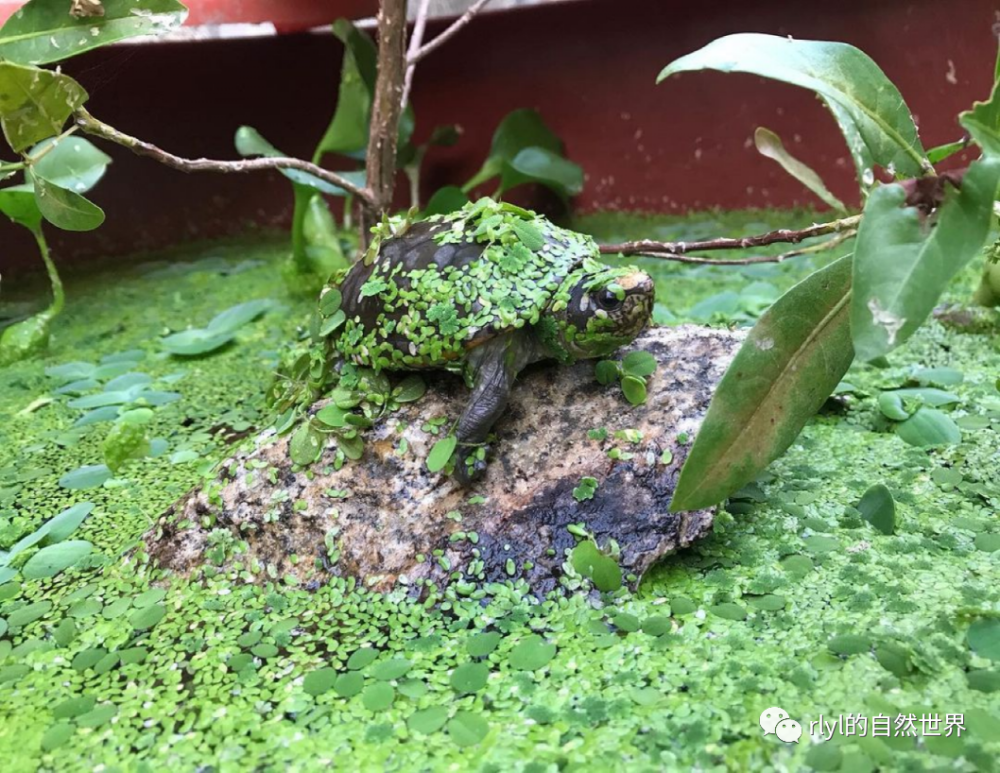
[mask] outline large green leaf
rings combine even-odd
[[[911,114],[898,90],[871,59],[858,49],[845,43],[799,40],[776,36],[751,33],[731,35],[717,39],[703,48],[674,61],[660,72],[657,83],[676,73],[709,69],[725,72],[739,72],[755,74],[812,90],[829,106],[845,137],[863,183],[869,186],[874,179],[873,165],[878,165],[908,176],[919,176],[929,168]]]
[[[958,191],[948,187],[944,204],[938,209],[933,227],[916,207],[904,207],[906,191],[897,184],[881,186],[868,197],[855,248],[854,287],[850,317],[855,350],[860,359],[871,360],[883,355],[910,337],[931,311],[947,284],[980,250],[989,232],[992,208],[1000,181],[1000,159],[983,159],[970,166]]]
[[[0,58],[23,64],[43,64],[61,61],[98,47],[136,36],[163,34],[182,24],[187,15],[187,9],[177,0],[103,0],[104,16],[76,17],[70,14],[69,1],[31,0],[9,18],[0,31]]]
[[[959,114],[959,122],[969,133],[975,142],[980,145],[986,154],[993,157],[1000,157],[1000,80],[994,86],[989,100],[975,103],[972,109]]]
[[[755,146],[760,154],[775,161],[790,175],[800,182],[829,206],[834,209],[841,211],[846,211],[844,204],[830,192],[818,174],[806,164],[792,156],[784,146],[780,137],[772,131],[764,127],[757,127],[754,136]]]
[[[34,175],[78,194],[82,194],[92,189],[103,176],[108,166],[111,162],[111,158],[87,140],[81,137],[70,136],[62,139],[50,150],[54,140],[47,140],[32,148],[30,155],[39,159],[31,167]]]
[[[87,100],[88,94],[75,80],[61,73],[0,61],[0,119],[5,137],[13,150],[18,153],[45,139],[59,134],[70,115]]]
[[[283,153],[270,143],[254,127],[242,126],[237,131],[235,138],[236,149],[243,156],[285,157],[287,154]],[[282,169],[281,173],[294,183],[316,191],[335,196],[344,196],[348,193],[341,188],[309,173],[294,169]],[[339,172],[342,176],[363,187],[365,183],[364,172]]]
[[[707,415],[684,466],[671,505],[671,510],[689,510],[714,505],[747,483],[790,446],[804,425],[833,391],[853,359],[849,324],[848,303],[851,293],[851,256],[845,256],[811,275],[783,295],[757,322],[718,386]]]
[[[105,216],[102,209],[74,191],[64,188],[31,172],[30,177],[34,186],[35,200],[43,217],[58,228],[69,231],[88,231],[96,229],[104,222]]]

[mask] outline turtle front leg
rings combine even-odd
[[[468,486],[485,472],[486,464],[484,459],[475,458],[478,450],[482,448],[495,422],[506,408],[511,388],[518,373],[526,364],[534,359],[529,339],[522,331],[516,331],[495,338],[476,348],[470,358],[469,366],[472,371],[473,391],[465,410],[459,421],[456,433],[458,443],[455,455],[454,477],[464,486]]]

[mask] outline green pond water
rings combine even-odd
[[[340,579],[311,592],[276,576],[266,588],[220,572],[189,581],[159,576],[137,544],[159,515],[225,456],[227,436],[267,425],[262,395],[279,351],[306,320],[311,303],[285,294],[281,280],[284,242],[254,237],[243,243],[211,244],[73,277],[47,354],[0,372],[0,551],[33,534],[46,538],[20,551],[0,573],[0,763],[4,770],[473,770],[498,771],[731,769],[902,770],[993,770],[1000,750],[1000,405],[997,334],[972,335],[929,324],[882,369],[854,366],[845,405],[817,415],[790,450],[719,517],[711,537],[653,569],[636,593],[621,592],[599,604],[582,595],[563,594],[538,602],[518,583],[491,587],[489,604],[448,594],[433,608],[409,602],[401,594],[371,595]],[[752,267],[710,268],[647,263],[657,280],[659,323],[749,324],[779,294],[837,252]],[[877,408],[880,391],[904,386],[916,368],[943,368],[954,400],[941,408],[963,429],[960,444],[928,450],[904,444]],[[811,222],[805,213],[708,214],[686,220],[600,214],[576,222],[603,240],[737,235]],[[206,325],[217,312],[254,298],[274,301],[265,315],[240,327],[231,343],[200,359],[168,355],[159,342],[169,332]],[[103,468],[102,446],[117,404],[144,395],[152,407],[150,454],[111,472]],[[876,482],[886,485],[896,500],[895,534],[882,534],[853,508]],[[857,727],[810,735],[810,723],[849,714],[890,718],[889,736],[859,735]],[[770,707],[780,707],[805,729],[798,744],[763,735],[757,719]],[[61,542],[36,530],[65,509],[80,504],[51,531],[68,531],[90,503],[89,515]],[[972,268],[949,291],[953,302],[968,298],[978,275]],[[63,545],[77,563],[60,572],[58,550],[35,560],[48,543]],[[917,737],[897,731],[898,716],[915,715]],[[923,732],[920,718],[940,716],[939,736]],[[963,730],[945,734],[947,714],[961,714]]]

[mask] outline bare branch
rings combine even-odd
[[[800,230],[781,229],[753,236],[734,238],[721,237],[707,240],[688,242],[661,242],[650,240],[642,240],[600,246],[601,253],[608,254],[664,256],[668,255],[679,257],[694,251],[733,249],[743,249],[765,246],[778,243],[798,243],[808,238],[855,229],[860,222],[861,214],[826,223],[816,224]],[[762,258],[760,259],[746,259],[750,262],[774,262],[774,258]],[[685,262],[714,262],[709,259],[699,259]],[[735,261],[723,261],[718,262],[739,264]]]
[[[398,132],[402,109],[402,95],[405,72],[406,12],[407,0],[381,0],[378,18],[378,34],[379,40],[377,77],[372,107],[366,162],[368,187],[372,194],[372,206],[376,214],[380,214],[391,205],[395,179]]]
[[[271,157],[230,161],[204,159],[186,159],[167,152],[152,144],[128,135],[97,119],[81,108],[74,113],[75,123],[84,133],[110,141],[129,149],[135,154],[153,159],[174,169],[184,172],[213,172],[226,174],[288,169],[295,169],[311,174],[356,196],[369,206],[373,206],[373,197],[370,190],[360,187],[341,175],[304,160],[286,157]]]
[[[767,263],[781,263],[790,258],[807,254],[813,254],[832,249],[847,240],[857,235],[857,229],[851,229],[842,232],[823,242],[813,245],[788,251],[776,256],[754,256],[745,258],[723,259],[717,259],[692,255],[664,252],[640,252],[626,253],[634,256],[652,258],[689,264],[724,266],[737,266]],[[606,252],[602,244],[601,251]]]
[[[405,110],[411,91],[414,74],[417,62],[414,58],[421,47],[425,31],[429,8],[431,0],[421,0],[418,8],[413,30],[410,39],[407,55],[407,63],[401,103],[401,107]]]
[[[474,4],[460,17],[440,34],[414,52],[409,53],[408,64],[414,65],[446,42],[468,24],[491,0],[477,0]]]

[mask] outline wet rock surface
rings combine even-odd
[[[616,385],[602,386],[595,381],[593,361],[565,367],[543,362],[521,373],[505,415],[497,423],[489,468],[484,478],[465,490],[448,476],[428,472],[424,460],[439,436],[431,433],[428,422],[446,416],[449,422],[460,414],[470,394],[457,376],[429,373],[427,395],[382,420],[365,434],[365,456],[334,471],[332,448],[308,470],[296,470],[288,456],[288,438],[264,433],[221,465],[218,480],[186,496],[162,516],[146,537],[146,548],[160,566],[184,574],[215,563],[248,567],[260,582],[293,575],[303,584],[321,582],[331,574],[356,577],[368,586],[386,590],[399,582],[499,581],[522,577],[540,594],[557,585],[568,553],[579,540],[566,527],[579,523],[604,547],[612,539],[619,545],[622,574],[640,577],[657,559],[690,544],[711,529],[712,511],[669,513],[669,501],[690,445],[677,439],[693,436],[708,407],[712,392],[738,348],[742,335],[724,330],[687,326],[647,330],[629,349],[650,352],[659,363],[649,382],[645,405],[632,407]],[[599,482],[592,499],[576,500],[574,490],[585,476]],[[606,429],[605,439],[588,437],[588,430]]]

